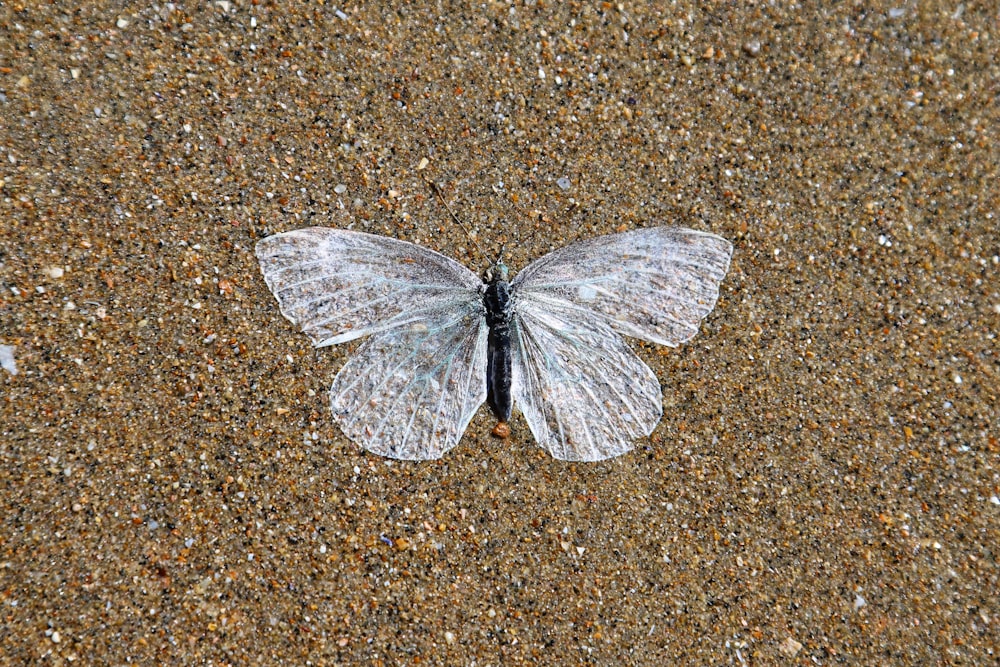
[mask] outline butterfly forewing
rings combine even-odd
[[[478,276],[450,258],[413,244],[395,239],[346,230],[314,227],[277,234],[261,240],[255,248],[266,283],[277,299],[283,315],[301,328],[317,346],[336,344],[412,322],[420,322],[425,310],[437,310],[450,303],[460,305],[479,298],[478,291],[482,284]]]
[[[662,415],[660,386],[655,376],[611,327],[599,318],[580,318],[576,308],[530,301],[518,301],[512,334],[514,348],[512,393],[537,442],[557,459],[580,461],[596,461],[619,455],[633,448],[635,439],[649,435]]]
[[[519,300],[541,304],[558,302],[581,309],[578,318],[601,317],[619,333],[663,345],[674,346],[689,339],[696,333],[699,323],[713,308],[718,296],[718,286],[728,269],[733,247],[727,240],[709,233],[674,227],[654,227],[585,240],[557,250],[537,260],[516,276],[511,285]]]

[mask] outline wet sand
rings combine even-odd
[[[748,664],[988,664],[997,660],[1000,489],[998,432],[1000,285],[997,15],[992,4],[898,3],[874,7],[582,4],[385,7],[235,2],[0,6],[0,345],[7,346],[0,380],[0,664]],[[491,417],[482,407],[459,446],[439,461],[407,464],[369,455],[344,438],[330,415],[325,390],[355,345],[317,350],[281,316],[257,269],[252,244],[269,233],[310,225],[349,227],[418,242],[481,270],[503,245],[513,270],[574,239],[656,224],[678,224],[721,234],[737,247],[718,305],[695,339],[676,350],[634,344],[662,383],[665,415],[652,435],[623,457],[593,465],[557,462],[539,449],[519,416],[506,443],[490,437]],[[476,236],[475,244],[449,218],[422,175],[431,177]]]

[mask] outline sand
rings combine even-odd
[[[0,664],[405,665],[992,664],[998,653],[1000,306],[998,23],[993,3],[532,3],[420,4],[403,7],[232,1],[195,3],[3,3],[0,13],[0,441]],[[317,350],[280,315],[252,256],[253,243],[269,233],[310,225],[349,227],[421,243],[480,271],[502,247],[513,270],[574,239],[661,223],[709,230],[735,242],[734,261],[716,309],[693,340],[678,349],[633,345],[662,383],[665,414],[652,436],[623,457],[589,465],[558,462],[539,449],[519,416],[507,441],[492,439],[490,412],[482,408],[458,447],[433,463],[394,462],[362,451],[338,431],[324,393],[355,344]],[[471,240],[449,217],[424,177],[434,180],[476,238]]]

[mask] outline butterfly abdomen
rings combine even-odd
[[[494,429],[494,433],[501,436],[507,431],[506,424],[510,417],[512,409],[511,384],[511,350],[510,327],[512,315],[512,306],[509,283],[504,279],[494,276],[487,285],[483,293],[486,321],[489,328],[487,356],[487,390],[488,400],[495,415],[501,423]]]

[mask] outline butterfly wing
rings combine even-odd
[[[414,244],[386,237],[339,229],[315,227],[280,233],[261,240],[255,249],[266,283],[278,301],[282,314],[302,329],[317,347],[340,343],[421,320],[427,312],[479,299],[478,292],[482,285],[478,276],[450,258]]]
[[[423,318],[375,335],[367,339],[336,376],[330,391],[333,413],[346,435],[369,451],[392,458],[414,460],[434,459],[456,446],[470,421],[486,397],[486,356],[487,330],[480,300],[459,309],[449,306]]]
[[[486,333],[479,278],[457,262],[420,246],[390,238],[331,228],[308,228],[270,236],[257,243],[256,252],[266,282],[279,303],[281,313],[307,333],[317,347],[371,335],[335,377],[330,394],[334,414],[346,435],[364,448],[387,457],[407,459],[433,459],[455,446],[485,396]]]
[[[719,236],[686,229],[660,227],[601,237],[575,243],[543,257],[530,265],[512,281],[515,309],[512,392],[538,443],[559,459],[590,461],[612,457],[632,449],[634,440],[650,434],[662,415],[662,398],[656,376],[632,351],[618,334],[673,346],[689,339],[717,301],[719,283],[728,269],[733,246]]]
[[[652,432],[662,413],[660,386],[654,374],[636,355],[610,325],[596,317],[582,318],[578,309],[554,303],[529,301],[517,302],[512,329],[512,393],[537,442],[557,459],[580,461],[596,461],[616,456],[633,449],[635,440]]]
[[[689,339],[696,333],[699,323],[713,308],[718,296],[718,286],[728,269],[732,252],[732,243],[716,235],[678,227],[655,227],[584,240],[557,250],[532,263],[513,280],[512,287],[519,300],[543,303],[553,302],[578,308],[580,317],[601,317],[620,334],[672,347]]]

